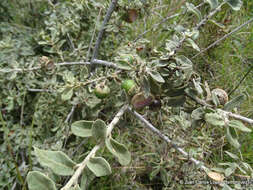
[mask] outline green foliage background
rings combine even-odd
[[[95,142],[77,137],[71,133],[69,124],[65,121],[74,104],[76,109],[70,121],[103,119],[108,124],[112,119],[115,113],[126,101],[126,97],[120,86],[121,81],[130,77],[136,77],[131,73],[115,74],[114,69],[98,67],[94,79],[106,77],[111,89],[112,96],[105,100],[97,99],[92,92],[95,83],[86,85],[88,74],[88,67],[79,65],[57,67],[51,71],[40,58],[46,56],[55,63],[89,60],[92,54],[88,54],[93,32],[97,36],[110,1],[60,0],[51,1],[7,0],[1,0],[0,5],[0,104],[1,111],[0,146],[0,187],[4,189],[27,189],[26,176],[29,171],[42,169],[33,153],[32,145],[43,149],[62,150],[78,163],[85,157],[85,153],[94,146]],[[146,130],[132,117],[125,115],[113,132],[114,138],[126,145],[132,154],[131,166],[121,167],[113,156],[107,151],[100,151],[111,165],[113,171],[110,176],[93,179],[87,189],[184,189],[188,188],[207,189],[202,185],[182,185],[176,182],[182,180],[205,180],[204,174],[198,171],[195,166],[187,161],[179,155],[173,149]],[[167,16],[169,11],[179,13],[180,9],[173,10],[182,1],[125,1],[121,0],[106,29],[105,38],[100,48],[99,59],[115,62],[123,54],[131,54],[134,58],[150,64],[163,54],[166,40],[171,38],[173,32],[170,27],[174,27],[173,22],[169,21],[157,27],[155,31],[149,32],[134,44],[134,39],[145,30],[151,28],[163,18]],[[211,88],[219,87],[229,92],[236,86],[241,78],[252,66],[253,28],[252,23],[220,44],[194,59],[194,68],[204,80],[208,82]],[[178,110],[165,107],[161,112],[151,112],[146,110],[146,115],[154,125],[182,146],[194,156],[202,160],[212,168],[223,162],[233,162],[230,157],[223,155],[225,150],[235,152],[224,139],[224,131],[220,128],[213,128],[204,125],[193,127],[181,115],[177,115]],[[242,9],[237,12],[233,11],[227,5],[215,16],[215,20],[225,26],[221,28],[208,22],[201,31],[198,46],[204,48],[253,16],[253,2],[245,0]],[[238,108],[238,113],[253,119],[253,75],[252,71],[235,92],[231,94],[231,98],[243,92],[249,96],[246,102]],[[253,151],[247,147],[253,147],[253,133],[245,135],[241,134],[240,139],[242,146],[242,155],[247,163],[252,166]],[[183,26],[192,26],[197,23],[197,17],[191,13],[174,19]],[[124,18],[127,14],[126,9],[138,9],[138,19],[132,23],[125,22]],[[45,172],[61,187],[68,178],[59,178],[47,168]],[[178,53],[187,57],[193,56],[198,52],[189,47],[183,47]],[[28,89],[46,89],[51,92],[33,92]],[[43,69],[31,71],[24,70],[34,67],[40,67],[42,63]],[[209,10],[208,6],[199,8],[204,15]],[[188,1],[196,5],[203,1]],[[135,50],[141,47],[141,51]],[[18,69],[24,69],[21,73]],[[94,40],[91,45],[94,46]]]

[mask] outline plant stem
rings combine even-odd
[[[99,143],[101,144],[96,145],[81,163],[77,165],[79,166],[73,175],[68,182],[61,190],[68,190],[74,185],[72,184],[76,184],[80,175],[81,175],[87,164],[87,163],[91,157],[92,158],[99,149],[104,146],[104,142]],[[128,105],[124,105],[115,116],[111,122],[107,127],[107,136],[109,136],[114,127],[118,122],[119,120],[122,116],[128,107]]]
[[[192,59],[196,58],[196,57],[206,51],[211,48],[217,44],[230,36],[234,33],[238,31],[245,26],[252,22],[253,22],[253,18],[252,18],[243,24],[239,26],[233,30],[229,33],[224,36],[213,43],[206,48],[202,50],[191,58]]]
[[[190,156],[190,155],[181,148],[179,147],[174,143],[165,135],[163,134],[150,123],[138,113],[135,111],[134,111],[129,107],[128,106],[128,111],[132,114],[139,120],[150,130],[157,135],[162,139],[168,143],[179,152],[184,155],[184,156],[190,160],[195,164],[201,168],[202,170],[206,171],[209,169],[200,163],[203,163],[191,157]]]
[[[115,8],[118,0],[112,0],[109,8],[107,12],[102,25],[100,30],[96,41],[95,46],[92,57],[91,62],[91,71],[92,73],[95,68],[95,66],[93,64],[93,60],[96,59],[99,51],[99,48],[101,44],[102,39],[105,29],[106,24],[108,23]]]

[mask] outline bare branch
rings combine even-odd
[[[82,162],[79,164],[77,169],[66,185],[60,190],[69,190],[72,186],[72,185],[77,183],[79,177],[82,173],[87,164],[87,163],[96,153],[100,148],[104,146],[104,142],[99,143],[101,144],[95,146]],[[128,107],[128,105],[124,105],[115,116],[111,122],[107,127],[107,136],[111,134],[111,132],[116,124],[117,124],[119,120],[122,116]]]
[[[229,96],[238,88],[250,73],[253,69],[253,64],[252,64],[248,71],[246,73],[234,88],[234,89],[231,90],[228,95]]]
[[[52,92],[52,90],[44,89],[36,89],[28,88],[27,90],[31,92]]]
[[[168,143],[179,152],[185,156],[185,157],[190,159],[193,163],[200,167],[202,170],[206,171],[209,169],[200,163],[203,163],[191,157],[190,156],[190,155],[177,145],[170,140],[167,136],[163,134],[150,123],[138,113],[135,111],[134,111],[129,107],[128,106],[128,111],[131,113],[139,120],[150,130],[157,135],[162,139]]]
[[[92,36],[90,42],[86,57],[86,62],[90,61],[89,60],[91,48],[94,38],[96,31],[97,28],[95,27],[98,25],[96,24],[95,24]],[[100,8],[99,13],[97,17],[97,23],[98,23],[99,20],[101,15],[102,9],[103,8]]]
[[[233,118],[243,121],[252,125],[253,125],[253,120],[249,118],[247,118],[243,116],[237,114],[231,113],[233,112],[229,112],[222,110],[218,110],[224,113],[226,115]]]
[[[199,22],[195,28],[198,30],[201,26],[202,26],[213,16],[219,11],[221,10],[221,7],[225,4],[227,3],[225,2],[222,3],[212,11],[203,19]]]
[[[180,13],[176,13],[178,14],[171,15],[165,18],[160,22],[156,24],[153,25],[152,28],[149,29],[145,31],[136,37],[136,39],[132,42],[135,42],[139,40],[141,38],[147,33],[151,31],[158,26],[164,23],[170,19],[171,19],[180,15]]]
[[[224,36],[213,43],[206,48],[202,50],[191,58],[192,59],[196,58],[196,57],[206,51],[211,48],[217,44],[230,36],[234,33],[238,31],[245,26],[252,22],[253,22],[253,18],[252,18],[243,24],[239,26],[233,30],[229,33]]]
[[[114,10],[116,6],[118,0],[112,0],[109,8],[104,19],[103,23],[99,32],[95,46],[92,57],[91,62],[93,65],[93,60],[96,59],[99,51],[99,49],[102,39],[105,29],[106,24],[107,24],[111,17],[112,13]],[[92,64],[91,67],[91,71],[95,69],[95,68]]]
[[[64,123],[68,123],[70,119],[73,114],[76,107],[76,105],[73,105],[71,109],[71,110],[67,116],[65,121],[64,122]]]

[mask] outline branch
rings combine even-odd
[[[104,19],[103,23],[101,27],[101,30],[99,32],[93,53],[91,61],[91,66],[91,70],[94,70],[94,65],[92,65],[93,64],[93,60],[96,59],[99,51],[99,48],[101,44],[102,39],[105,29],[106,24],[107,24],[111,17],[112,13],[114,10],[116,6],[118,0],[112,0],[109,8]]]
[[[163,19],[158,23],[153,25],[152,28],[149,29],[145,31],[136,37],[136,39],[132,42],[136,42],[137,41],[144,36],[144,35],[152,30],[158,26],[164,23],[170,19],[171,19],[180,15],[180,13],[176,13],[178,14],[171,15],[171,14],[165,18]]]
[[[241,120],[250,124],[253,124],[253,120],[240,115],[229,112],[219,109],[219,111],[220,111],[228,116],[233,117],[233,118]],[[187,96],[199,104],[205,106],[209,107],[213,107],[213,106],[209,104],[205,101],[197,97],[195,97],[191,96],[186,93],[186,97]]]
[[[202,170],[206,171],[209,169],[203,165],[199,165],[203,162],[201,162],[197,160],[192,157],[190,157],[190,155],[177,145],[170,140],[167,136],[163,134],[150,123],[145,119],[138,113],[135,111],[134,111],[129,107],[128,106],[128,111],[132,114],[139,120],[150,130],[157,135],[162,139],[167,142],[167,143],[172,145],[172,147],[176,149],[176,150],[182,154],[187,158],[188,158],[195,164],[201,168]]]
[[[246,122],[252,125],[253,125],[253,119],[250,119],[240,115],[235,114],[231,112],[229,112],[222,110],[218,110],[224,113],[226,115],[233,118]]]
[[[231,90],[228,95],[229,96],[238,88],[245,79],[250,73],[253,69],[253,63],[247,72],[238,83],[234,88],[234,89]]]
[[[106,66],[111,67],[118,69],[120,69],[117,65],[117,64],[110,62],[102,60],[94,59],[92,63],[94,64]]]
[[[224,36],[213,43],[206,48],[202,50],[191,58],[192,59],[196,58],[196,57],[206,51],[211,48],[217,44],[230,36],[234,33],[238,31],[245,26],[250,23],[253,22],[253,18],[252,18],[243,24],[239,26],[233,30],[229,33]]]
[[[202,26],[213,16],[219,11],[220,11],[221,7],[225,4],[227,3],[225,2],[222,3],[212,11],[203,19],[199,22],[195,28],[198,30],[201,26]]]
[[[25,72],[34,71],[42,69],[42,67],[34,67],[30,68],[24,69],[19,68],[13,69],[0,69],[0,72],[4,73],[17,72]],[[122,68],[118,67],[116,63],[106,61],[97,59],[94,59],[92,63],[92,64],[103,66],[112,67],[117,69],[121,69]],[[79,62],[68,62],[56,63],[53,65],[58,66],[63,66],[80,65],[90,65],[91,63],[92,62],[85,62],[81,61]]]
[[[92,158],[99,149],[104,146],[104,142],[99,143],[101,144],[96,145],[86,157],[79,165],[78,163],[78,167],[77,169],[66,185],[60,190],[69,190],[72,186],[72,185],[77,183],[79,177],[82,173],[86,166],[88,161]],[[107,136],[111,134],[111,132],[116,124],[117,124],[119,120],[122,116],[128,107],[128,105],[124,105],[119,111],[108,126],[107,127]]]

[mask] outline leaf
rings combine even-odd
[[[185,95],[180,95],[182,96],[168,97],[167,104],[165,105],[173,107],[177,107],[181,106],[185,103],[186,99]]]
[[[210,124],[216,126],[224,126],[225,124],[225,122],[222,116],[216,113],[206,113],[205,116],[205,121]]]
[[[107,128],[105,122],[103,120],[99,119],[98,119],[93,123],[92,128],[92,136],[98,141],[103,141],[106,137]]]
[[[188,58],[182,55],[175,57],[177,63],[180,65],[184,66],[185,68],[188,67],[192,68],[192,64],[193,65],[191,60]]]
[[[224,110],[229,111],[230,111],[234,108],[238,106],[245,100],[246,96],[243,94],[240,95],[234,98],[228,102],[224,105]]]
[[[68,88],[64,89],[62,93],[61,98],[63,101],[70,100],[73,95],[73,88]]]
[[[171,181],[171,177],[170,176],[167,172],[166,169],[162,168],[160,170],[160,175],[164,185],[167,186],[168,186]]]
[[[115,140],[111,138],[107,138],[105,142],[106,142],[106,146],[111,153],[118,158],[120,164],[123,165],[128,165],[130,163],[131,159],[131,155],[127,148],[122,144],[121,144]]]
[[[219,1],[217,0],[206,0],[204,1],[208,2],[212,10],[213,9],[214,9],[218,7],[219,3]]]
[[[93,158],[92,158],[88,161],[87,166],[97,177],[105,176],[111,174],[111,169],[110,165],[104,158],[100,157],[95,157]]]
[[[27,177],[27,181],[29,189],[30,190],[56,190],[56,187],[54,182],[48,177],[44,174],[40,172],[36,171],[32,171],[28,173]]]
[[[92,136],[92,129],[93,121],[90,121],[81,120],[77,121],[73,123],[72,123],[71,127],[71,131],[72,131],[74,135],[82,137],[88,137]]]
[[[53,170],[54,173],[65,176],[71,175],[74,173],[74,169],[73,169],[76,164],[76,163],[71,160],[66,154],[60,151],[54,151],[42,150],[35,147],[34,146],[36,158],[37,157],[40,164],[45,167],[48,167]]]
[[[197,16],[200,21],[202,18],[201,12],[191,3],[186,2],[186,6],[189,11],[193,13]]]
[[[214,93],[212,91],[211,96],[212,94],[212,100],[215,105],[215,106],[219,106],[220,104],[220,102],[218,96]]]
[[[85,104],[92,109],[92,108],[96,107],[100,102],[101,104],[101,99],[97,98],[95,95],[91,95],[87,97],[86,98]]]
[[[237,168],[233,167],[228,167],[230,168],[226,168],[225,171],[225,176],[227,177],[231,175],[235,170]]]
[[[92,172],[86,167],[82,173],[81,182],[81,188],[82,190],[86,190],[89,189],[89,186],[91,183],[96,177],[93,172]]]
[[[244,126],[244,124],[240,121],[236,120],[233,120],[229,121],[228,125],[231,127],[236,128],[244,132],[251,132],[252,130]]]
[[[241,0],[225,0],[225,2],[227,2],[233,10],[238,11],[239,11],[242,5],[243,4]]]
[[[188,43],[189,42],[193,49],[198,50],[196,51],[200,51],[200,49],[196,43],[190,38],[187,38]]]
[[[240,159],[239,158],[238,156],[230,152],[226,151],[224,152],[227,154],[232,158],[236,160]]]
[[[162,76],[161,76],[159,72],[155,71],[148,71],[149,75],[153,78],[152,79],[159,83],[164,83],[165,81]]]
[[[224,176],[222,174],[215,172],[207,172],[207,174],[210,178],[214,180],[214,181],[221,182],[224,180]]]
[[[204,110],[202,107],[200,107],[192,111],[191,116],[194,120],[200,120],[204,118],[205,111]]]
[[[228,126],[227,129],[226,137],[227,137],[229,143],[237,149],[241,148],[240,147],[240,145],[237,139],[233,138],[230,132],[230,128]]]
[[[200,85],[200,81],[196,81],[193,79],[194,86],[199,95],[202,95],[203,94],[203,90]]]

